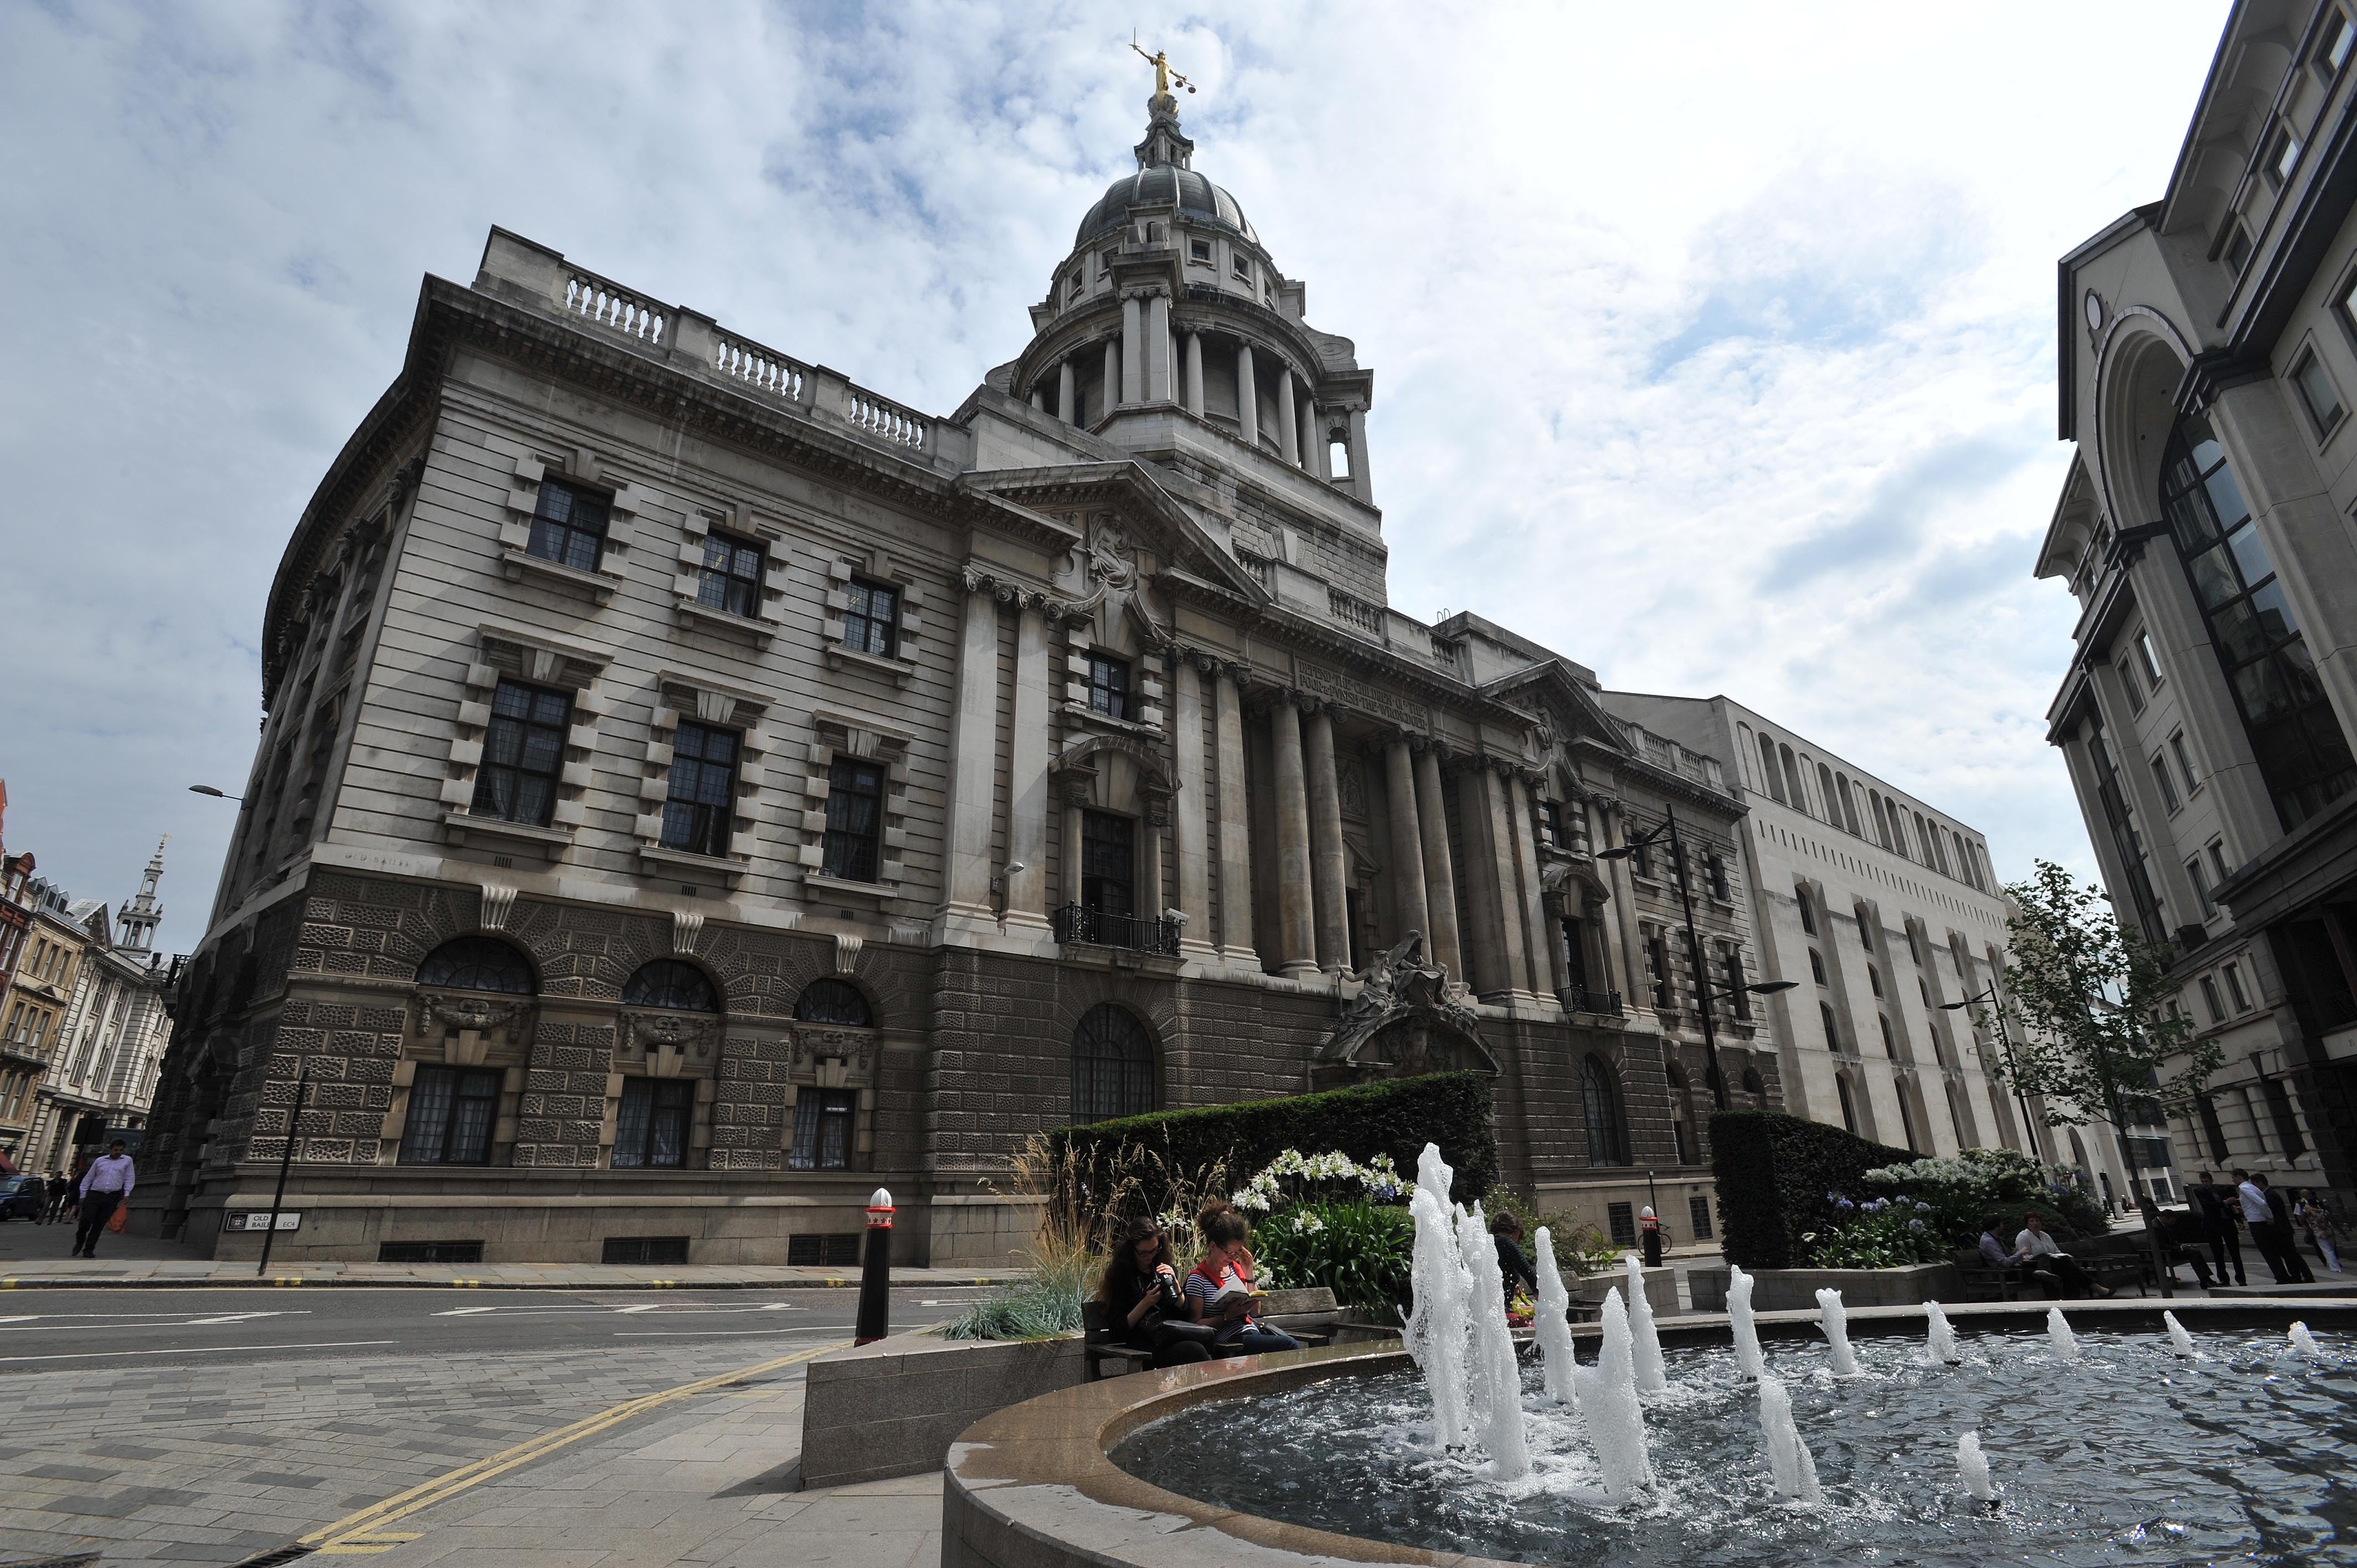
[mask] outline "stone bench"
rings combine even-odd
[[[1270,1291],[1260,1320],[1270,1327],[1283,1331],[1308,1346],[1322,1346],[1332,1343],[1346,1316],[1330,1287]],[[1154,1353],[1132,1347],[1118,1334],[1103,1304],[1092,1300],[1083,1303],[1083,1350],[1091,1379],[1122,1375],[1151,1366]]]

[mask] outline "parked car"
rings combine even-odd
[[[0,1220],[19,1218],[39,1219],[48,1206],[46,1179],[38,1176],[18,1176],[0,1179]]]

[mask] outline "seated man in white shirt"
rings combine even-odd
[[[2025,1269],[2050,1273],[2070,1288],[2106,1297],[2114,1294],[2111,1288],[2095,1283],[2044,1229],[2041,1216],[2034,1210],[2024,1214],[2024,1227],[2015,1238],[2014,1250]]]

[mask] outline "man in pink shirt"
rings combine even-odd
[[[117,1139],[107,1155],[91,1163],[80,1184],[80,1219],[73,1255],[94,1259],[96,1240],[118,1206],[128,1201],[136,1180],[133,1160],[127,1155],[125,1142]]]

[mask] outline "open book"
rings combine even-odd
[[[1231,1278],[1219,1293],[1206,1305],[1205,1316],[1231,1319],[1259,1312],[1265,1307],[1266,1294]]]

